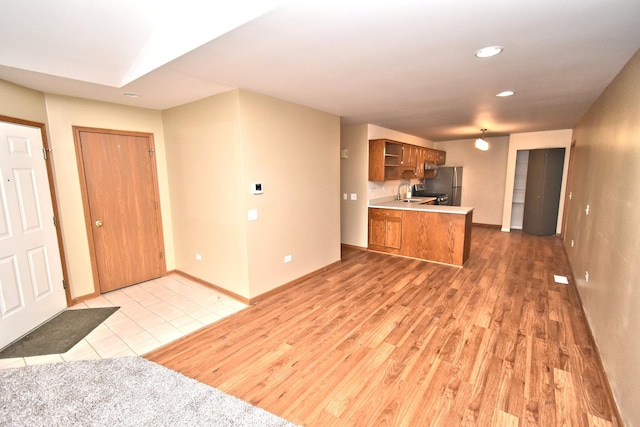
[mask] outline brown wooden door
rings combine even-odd
[[[162,276],[166,273],[163,251],[163,241],[154,151],[153,134],[147,134],[74,127],[89,240],[95,279],[101,293],[107,292]]]

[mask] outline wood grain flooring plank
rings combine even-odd
[[[499,427],[519,427],[520,420],[518,417],[506,412],[499,410],[495,411],[494,419],[492,422],[492,426]]]
[[[548,341],[543,339],[532,338],[532,346],[531,379],[528,391],[528,404],[526,409],[527,413],[526,419],[529,425],[543,426],[550,425],[556,425],[556,401],[555,388],[553,378],[553,365],[549,354],[549,350],[554,347],[548,345]]]
[[[588,420],[588,426],[591,427],[612,427],[615,425],[610,421],[601,419],[591,414],[587,414]]]
[[[575,388],[575,384],[571,373],[560,369],[554,369],[553,372],[556,400],[556,412],[557,416],[556,421],[558,425],[577,426],[588,426],[586,414],[582,410]]]
[[[504,233],[489,227],[473,227],[471,257],[461,268],[344,247],[342,261],[282,292],[273,295],[237,313],[145,355],[149,359],[197,379],[303,426],[466,426],[513,425],[546,427],[560,425],[621,426],[577,293],[561,240],[554,237],[538,237],[519,232]],[[552,280],[555,273],[568,276],[570,285],[559,285]]]
[[[597,364],[594,353],[591,347],[585,347],[574,345],[570,350],[572,363],[572,371],[582,373],[579,375],[575,375],[574,380],[577,384],[576,391],[580,393],[580,400],[585,412],[605,421],[611,421],[610,414],[613,412],[609,401],[602,397],[607,395],[607,391],[603,389],[604,385],[601,373]]]

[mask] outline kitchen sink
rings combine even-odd
[[[404,199],[399,201],[407,203],[417,203],[424,202],[424,200],[422,199]]]

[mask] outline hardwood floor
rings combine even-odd
[[[344,248],[342,263],[281,293],[146,355],[147,358],[265,409],[298,424],[313,426],[451,426],[466,425],[489,426],[606,426],[621,425],[584,318],[560,238],[538,237],[518,232],[504,233],[490,227],[473,227],[471,256],[464,269],[348,248]],[[553,274],[569,276],[570,285],[555,284]]]

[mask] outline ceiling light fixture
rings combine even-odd
[[[481,49],[475,52],[475,56],[479,58],[485,58],[495,56],[501,53],[504,49],[503,47],[499,46],[490,46]]]
[[[489,146],[488,142],[484,139],[484,134],[487,129],[483,128],[482,130],[481,128],[482,133],[481,137],[475,140],[475,148],[482,151],[487,151],[489,147]]]
[[[515,94],[515,92],[510,90],[506,90],[508,91],[503,91],[497,94],[496,96],[499,97],[507,97],[511,96]]]

